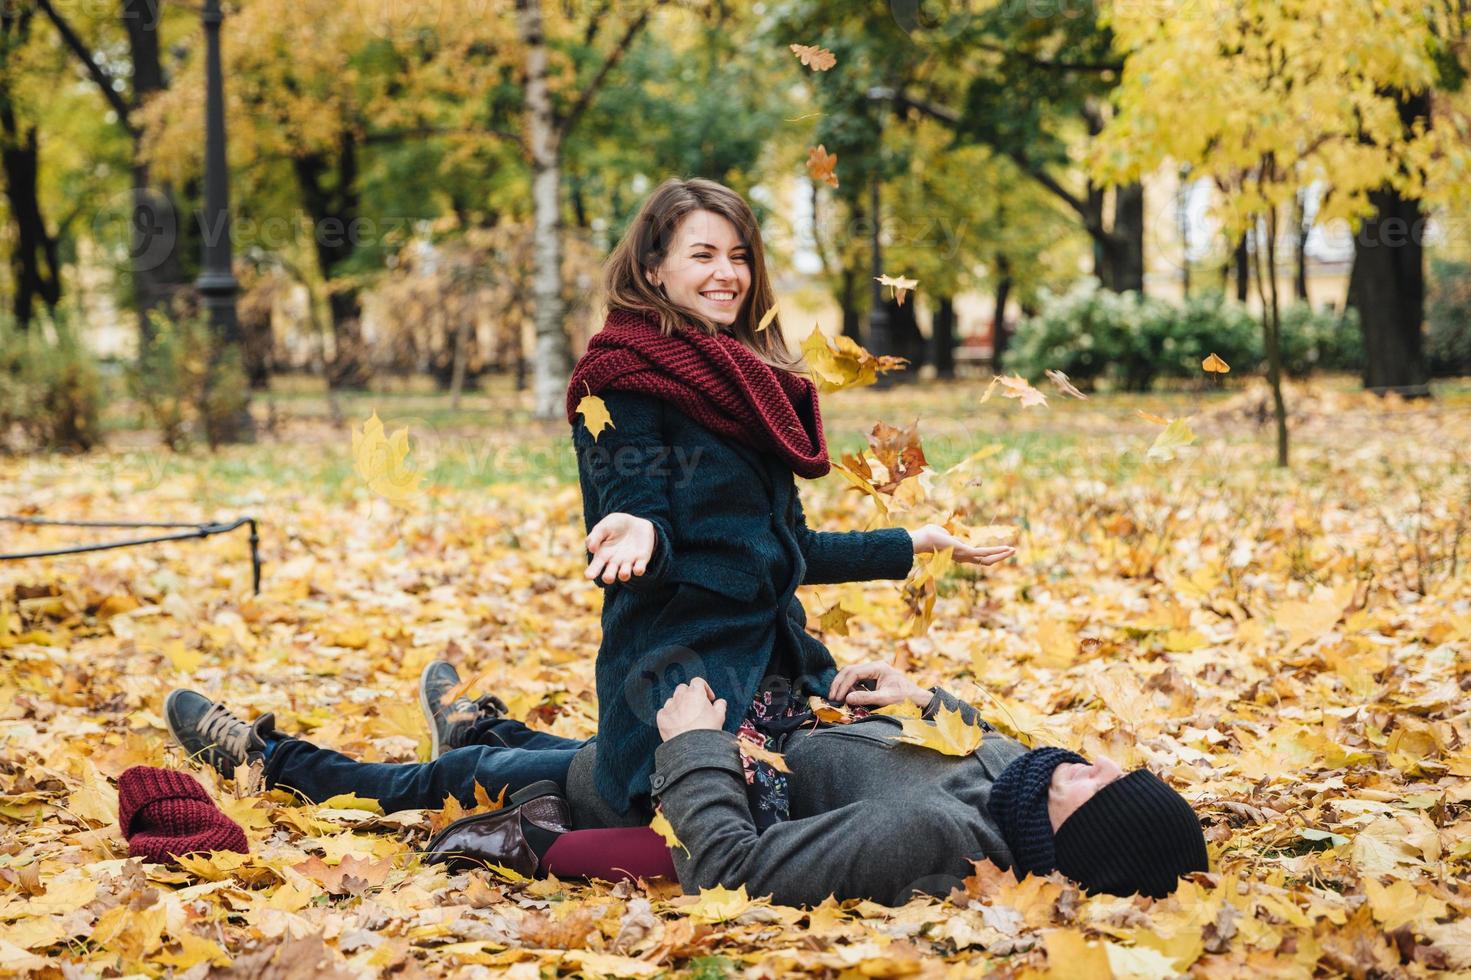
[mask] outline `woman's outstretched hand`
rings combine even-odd
[[[870,662],[842,668],[835,677],[828,695],[829,700],[850,705],[874,708],[889,706],[909,700],[922,709],[928,708],[934,696],[932,691],[919,687],[900,670],[885,662]]]
[[[992,565],[1011,557],[1016,553],[1015,546],[1001,545],[976,547],[970,545],[937,524],[929,524],[910,532],[915,555],[951,548],[954,561],[969,564]]]
[[[695,677],[687,684],[679,684],[656,716],[657,727],[662,740],[666,742],[685,732],[697,730],[720,730],[724,725],[726,718],[726,703],[724,699],[716,699],[713,691],[703,678]]]
[[[644,575],[657,543],[657,530],[649,520],[619,511],[607,515],[592,528],[585,540],[585,549],[594,555],[585,573],[587,578],[596,579],[601,576],[603,583],[610,584],[616,580],[627,582],[631,577]]]

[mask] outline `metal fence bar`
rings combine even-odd
[[[173,522],[133,522],[67,521],[0,515],[0,522],[34,526],[52,526],[110,528],[188,528],[180,533],[119,541],[78,545],[48,550],[0,554],[0,561],[29,559],[79,554],[177,540],[206,537],[231,531],[248,524],[251,555],[253,594],[259,595],[261,567],[258,548],[259,540],[257,521],[251,517],[241,517],[232,522],[177,523]]]

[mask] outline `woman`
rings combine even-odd
[[[837,671],[827,647],[805,631],[806,616],[794,593],[799,584],[904,578],[917,553],[952,547],[955,561],[990,565],[1014,554],[1010,547],[973,548],[939,527],[822,534],[807,529],[794,477],[819,478],[830,469],[816,390],[782,336],[779,318],[762,325],[774,304],[758,223],[742,196],[713,181],[670,179],[649,195],[605,266],[608,318],[573,372],[566,404],[578,460],[590,559],[587,574],[607,586],[595,678],[600,708],[598,740],[573,760],[569,789],[574,807],[601,809],[595,818],[611,824],[648,822],[649,776],[660,741],[654,716],[679,684],[703,676],[717,699],[741,708],[727,713],[726,729],[763,744],[802,723],[808,695],[826,695]],[[754,807],[764,824],[784,818],[783,777],[763,764],[750,767]],[[612,424],[594,431],[581,416],[588,395],[600,398]]]

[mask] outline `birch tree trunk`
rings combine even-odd
[[[565,329],[561,285],[561,252],[559,132],[547,86],[547,55],[539,0],[517,0],[518,28],[526,53],[527,134],[532,166],[532,193],[534,213],[534,269],[532,287],[536,344],[533,360],[533,396],[535,416],[544,419],[556,418],[564,412],[566,383],[571,369],[570,347]]]

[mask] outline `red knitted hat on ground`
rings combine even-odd
[[[172,856],[204,851],[225,850],[250,853],[242,828],[217,807],[204,788],[190,775],[172,770],[135,765],[124,772],[118,782],[120,828],[129,845],[129,855],[157,863],[168,863]]]

